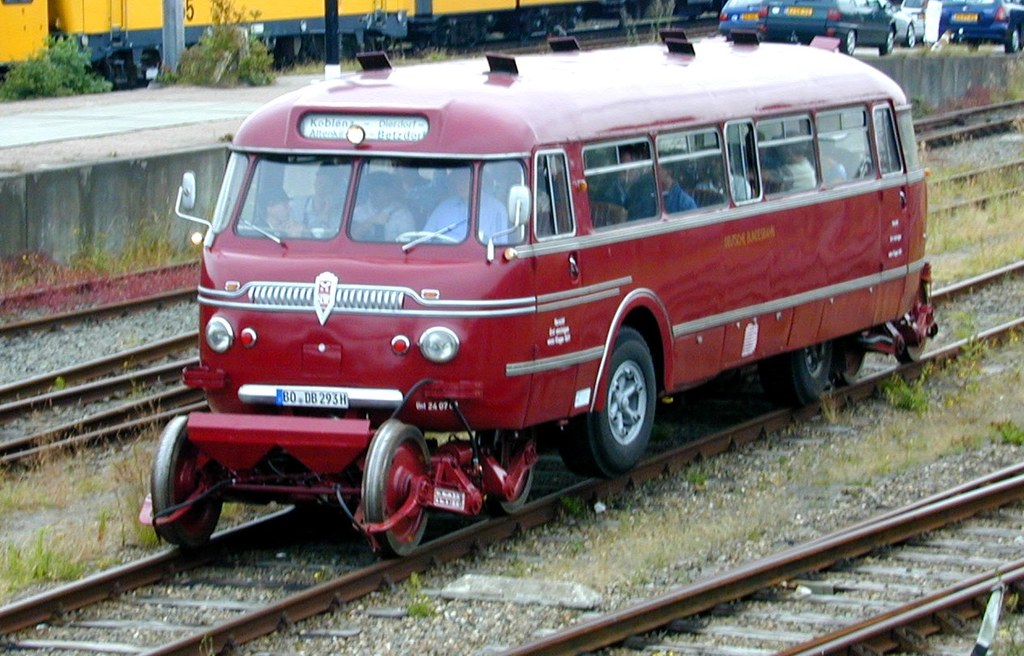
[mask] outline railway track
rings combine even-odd
[[[862,653],[872,654],[924,650],[927,638],[945,632],[965,632],[969,621],[978,617],[992,591],[1004,585],[1024,590],[1024,564],[1016,541],[1024,514],[1024,465],[1019,465],[899,510],[690,585],[627,610],[612,613],[507,652],[509,656],[576,654],[633,639],[645,630],[663,629],[643,640],[648,647],[673,653],[712,656],[741,653],[798,655]]]
[[[931,216],[947,214],[970,207],[983,207],[994,201],[1018,196],[1024,193],[1024,184],[1018,184],[989,193],[978,194],[974,193],[968,198],[963,198],[940,206],[928,208]],[[1024,167],[1024,160],[1017,160],[962,173],[935,181],[936,184],[949,185],[960,185],[969,188],[975,181],[988,177],[1003,178],[1020,172]]]
[[[593,503],[723,452],[817,412],[814,406],[795,410],[779,409],[719,432],[677,446],[648,459],[630,474],[613,480],[575,481],[533,502],[511,517],[479,522],[444,534],[430,541],[410,557],[401,560],[366,563],[367,551],[361,539],[350,540],[358,552],[340,568],[354,568],[348,574],[322,582],[308,573],[338,569],[337,544],[331,542],[331,567],[311,561],[325,557],[292,552],[282,560],[301,563],[297,571],[280,562],[269,568],[266,553],[278,549],[278,543],[262,544],[247,531],[267,530],[272,536],[295,535],[295,531],[272,523],[287,520],[277,517],[268,520],[271,529],[244,527],[217,537],[208,549],[191,552],[168,551],[156,558],[161,562],[132,564],[0,609],[0,632],[8,635],[8,645],[15,648],[22,642],[53,650],[82,647],[83,632],[100,632],[108,648],[142,648],[152,654],[189,654],[217,652],[308,618],[436,565],[453,560],[558,518],[564,497],[575,497]],[[975,503],[973,512],[1014,501],[1024,494],[1024,484],[1018,471],[995,474],[1003,483],[972,483],[969,488],[987,489],[985,501]],[[856,541],[850,536],[870,533],[872,524],[866,524],[788,552],[784,559],[827,545],[834,553],[840,538],[849,540],[858,555],[878,546],[866,537]],[[136,620],[118,619],[119,608],[141,604],[168,618],[160,629],[141,627]],[[882,372],[844,389],[834,397],[840,404],[869,396],[892,372]],[[901,375],[913,376],[929,363],[955,358],[970,340],[961,340],[929,355],[928,361],[900,368]],[[743,598],[776,582],[737,578],[723,585]],[[898,520],[892,516],[880,520],[874,530],[890,541],[904,541],[919,533],[887,528]],[[1022,326],[1023,318],[981,332],[977,339],[995,339]],[[941,505],[939,513],[948,520],[965,518],[969,513]],[[646,621],[651,629],[672,621],[663,612]],[[967,280],[949,294],[964,293],[984,283]],[[829,564],[808,555],[806,574]],[[936,529],[934,516],[920,523],[918,532]],[[203,626],[196,626],[195,603],[203,603]],[[905,512],[906,518],[917,518],[925,512],[919,508]],[[632,624],[631,635],[647,627],[639,621]],[[83,612],[72,612],[100,600],[108,600]],[[605,635],[602,646],[624,639]],[[779,580],[794,578],[792,567]],[[125,633],[135,636],[134,642],[123,642]],[[727,592],[718,590],[716,606]],[[27,627],[37,627],[26,635],[19,633]],[[137,568],[146,568],[147,574],[132,573]],[[250,545],[239,551],[230,544]]]
[[[116,314],[170,302],[187,300],[195,296],[195,285],[183,286],[182,280],[194,280],[198,274],[198,263],[192,262],[166,266],[113,277],[96,278],[65,284],[5,293],[0,299],[0,337],[26,330],[50,329],[60,324]]]
[[[1000,103],[946,113],[918,119],[914,122],[918,143],[932,147],[951,143],[968,138],[1014,129],[1024,115],[1024,101],[1009,101]]]

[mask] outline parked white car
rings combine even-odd
[[[898,6],[895,16],[895,20],[898,38],[905,47],[912,48],[919,43],[923,42],[925,30],[924,6],[927,0],[902,0]]]

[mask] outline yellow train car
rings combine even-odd
[[[105,76],[119,86],[134,86],[156,76],[161,62],[163,0],[50,0],[50,19],[55,32],[77,38],[90,53],[93,62]],[[290,2],[275,0],[233,0],[231,10],[241,15],[250,33],[266,42],[273,52],[278,63],[285,64],[296,58],[322,58],[325,27],[324,4],[322,0],[294,0]],[[339,37],[351,52],[362,50],[368,40],[404,40],[407,35],[406,19],[415,0],[345,0],[338,9]],[[209,0],[183,0],[185,46],[194,45],[213,22],[213,3]]]
[[[2,0],[0,4],[0,68],[4,68],[27,59],[44,46],[48,35],[48,25],[47,0]]]

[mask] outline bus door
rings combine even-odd
[[[534,261],[537,308],[533,339],[534,356],[528,424],[569,416],[577,401],[576,382],[581,350],[587,347],[582,342],[585,299],[576,293],[581,287],[580,252],[574,245],[577,228],[570,194],[568,162],[564,150],[540,151],[535,155],[534,178],[534,215],[533,233],[537,254]]]
[[[880,248],[882,273],[891,272],[896,280],[892,282],[883,281],[881,287],[883,292],[879,309],[881,316],[890,317],[896,313],[903,293],[903,277],[895,275],[908,261],[910,229],[907,180],[902,163],[894,118],[891,108],[884,104],[875,106],[872,111],[876,153],[882,183],[879,202],[882,223]]]

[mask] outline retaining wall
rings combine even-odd
[[[174,218],[173,209],[182,172],[195,170],[198,184],[197,216],[210,216],[217,195],[227,154],[226,146],[219,146],[138,158],[115,159],[22,174],[0,176],[0,258],[32,250],[46,253],[64,263],[87,247],[115,253],[139,231],[148,229],[147,220],[183,239],[197,226]],[[964,57],[914,53],[904,56],[873,57],[865,60],[900,83],[910,98],[936,108],[967,93],[972,86],[1004,87],[1017,58],[999,55]]]
[[[24,252],[44,252],[61,262],[67,262],[77,254],[89,249],[116,253],[139,234],[166,234],[185,240],[197,225],[175,218],[174,206],[183,171],[195,170],[198,183],[197,210],[207,217],[212,211],[226,162],[227,150],[223,145],[140,158],[110,159],[87,164],[0,176],[0,258]]]

